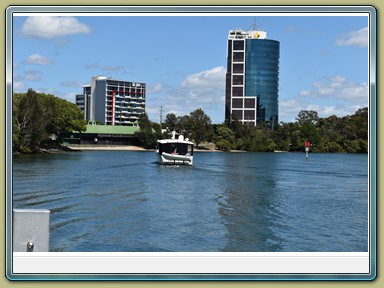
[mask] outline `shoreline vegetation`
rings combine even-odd
[[[49,148],[41,148],[39,152],[43,154],[52,154],[68,152],[73,152],[96,151],[132,151],[151,152],[155,152],[157,149],[145,148],[140,146],[132,145],[102,145],[94,144],[96,145],[89,144],[85,145],[77,144],[73,144],[69,145],[61,145],[61,147]],[[215,148],[198,148],[194,147],[194,153],[214,152],[243,153],[249,152],[251,151],[239,150],[231,150],[225,151]],[[280,150],[268,151],[262,151],[260,152],[275,153],[296,153],[305,152],[303,148],[303,151],[284,151]],[[323,152],[313,152],[316,153],[325,153]],[[339,152],[342,153],[349,153],[347,152]]]
[[[69,146],[64,146],[70,149],[72,151],[136,151],[153,152],[157,150],[153,149],[147,149],[139,146],[131,145],[67,145]],[[222,150],[216,149],[210,149],[194,148],[194,152],[223,152]],[[230,150],[232,151],[228,151],[228,152],[237,153],[246,152],[248,151],[236,150]],[[289,152],[287,151],[274,151],[277,152]]]
[[[232,115],[232,119],[219,124],[213,124],[210,118],[200,107],[185,116],[177,116],[172,113],[168,114],[163,123],[157,123],[149,120],[147,113],[143,113],[139,116],[138,123],[139,129],[129,137],[136,139],[131,143],[137,146],[112,146],[110,141],[109,146],[100,146],[101,143],[85,145],[80,141],[76,145],[64,143],[68,135],[86,133],[87,127],[83,112],[74,104],[53,95],[35,92],[30,88],[27,93],[14,93],[12,106],[12,146],[14,154],[55,153],[62,151],[101,150],[119,150],[150,151],[155,149],[157,140],[170,138],[170,134],[174,131],[195,143],[195,151],[258,152],[304,152],[304,143],[310,141],[310,151],[316,153],[368,153],[368,107],[360,108],[352,115],[338,117],[334,115],[324,118],[319,117],[317,112],[312,110],[303,110],[299,112],[294,122],[258,121],[256,126],[244,124]]]

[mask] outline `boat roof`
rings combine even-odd
[[[174,143],[183,144],[187,144],[194,145],[194,143],[190,141],[185,140],[173,139],[165,139],[161,140],[157,140],[158,143],[163,144]]]

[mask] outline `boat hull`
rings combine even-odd
[[[189,165],[189,166],[193,165],[193,156],[189,155],[185,155],[171,154],[163,152],[164,153],[158,154],[159,162],[160,164],[171,165]]]

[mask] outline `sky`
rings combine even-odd
[[[223,123],[225,111],[225,81],[228,31],[232,29],[248,30],[256,22],[267,34],[267,38],[280,41],[279,100],[279,121],[293,122],[301,110],[315,110],[320,117],[352,115],[358,108],[368,107],[368,16],[319,16],[259,15],[187,16],[107,16],[103,14],[88,16],[66,14],[62,16],[45,14],[44,16],[13,16],[13,92],[24,93],[30,88],[38,92],[53,94],[74,103],[76,94],[81,94],[83,85],[89,85],[93,76],[100,75],[126,81],[147,83],[146,111],[151,121],[160,122],[160,110],[163,109],[163,120],[169,112],[181,117],[201,107],[214,123]]]

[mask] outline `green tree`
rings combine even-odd
[[[18,137],[14,144],[16,144],[13,149],[23,152],[37,152],[43,140],[47,139],[47,133],[45,129],[47,122],[46,112],[36,92],[29,88],[28,93],[15,96],[15,103],[13,112],[15,116],[13,119],[17,134],[13,138]]]
[[[26,93],[15,93],[13,97],[13,147],[14,151],[25,152],[38,152],[44,143],[49,142],[49,135],[54,134],[59,135],[66,132],[81,131],[85,131],[86,125],[82,111],[74,104],[54,96],[41,93],[36,93],[33,89],[29,89]]]
[[[140,130],[137,132],[135,132],[135,136],[136,136],[143,146],[143,147],[147,149],[154,148],[156,147],[156,143],[158,138],[158,136],[155,131],[152,127],[152,125],[146,113],[144,113],[140,115],[139,120],[139,124]]]
[[[215,138],[216,146],[220,145],[219,142],[221,142],[222,146],[226,146],[224,147],[226,148],[221,150],[227,150],[228,146],[230,151],[231,147],[233,148],[231,149],[236,149],[236,142],[235,133],[229,128],[226,125],[222,124],[217,126],[215,130]],[[218,150],[222,148],[218,147]]]
[[[276,150],[277,148],[277,146],[273,139],[269,138],[268,140],[267,138],[267,142],[265,151],[268,152],[272,152]]]
[[[330,141],[326,139],[325,139],[318,148],[321,151],[319,152],[335,153],[339,153],[344,152],[344,150],[342,146],[336,142],[334,141]]]
[[[74,104],[63,99],[49,95],[42,95],[46,106],[49,107],[49,115],[50,121],[47,127],[48,132],[54,134],[58,135],[62,133],[66,133],[76,131],[86,131],[86,122],[84,118],[83,112]]]
[[[347,140],[345,143],[345,148],[346,152],[351,153],[359,153],[360,151],[360,144],[358,140]]]
[[[290,149],[291,138],[290,135],[289,124],[283,122],[279,123],[277,121],[274,125],[274,129],[272,134],[272,138],[274,141],[276,145],[276,150],[287,151],[291,150]]]
[[[360,151],[358,152],[363,153],[367,153],[368,151],[368,141],[363,139],[358,139],[359,144],[360,148]]]
[[[167,130],[171,132],[172,131],[176,131],[176,129],[178,122],[177,116],[173,113],[170,113],[169,115],[168,113],[165,119],[164,124]]]
[[[319,121],[318,113],[316,111],[310,110],[311,111],[305,110],[301,110],[296,118],[298,125],[300,133],[300,138],[297,139],[298,140],[300,139],[300,142],[296,143],[300,148],[301,149],[304,145],[304,141],[306,140],[310,141],[312,145],[319,145],[320,141],[320,134],[318,129]]]
[[[298,114],[296,118],[297,121],[299,125],[310,124],[314,125],[315,126],[317,125],[319,121],[319,117],[317,112],[312,110],[301,110]]]
[[[354,131],[355,135],[355,139],[369,140],[368,139],[368,108],[362,108],[357,110],[355,114],[350,116],[349,123],[349,128]]]
[[[191,134],[191,138],[196,144],[197,147],[201,142],[206,141],[211,141],[213,137],[213,129],[211,124],[211,120],[209,116],[205,114],[203,110],[199,108],[190,113],[189,117],[190,117]]]
[[[186,138],[191,138],[192,128],[192,123],[189,115],[185,115],[183,116],[179,116],[177,119],[176,132],[180,133],[181,134]]]
[[[232,146],[230,142],[224,139],[222,139],[216,142],[216,148],[220,150],[226,151],[230,151],[231,150],[231,146]]]
[[[155,136],[157,140],[161,139],[165,139],[163,138],[167,137],[167,134],[163,135],[161,126],[160,124],[155,122],[151,122],[151,125],[153,130],[155,134]]]

